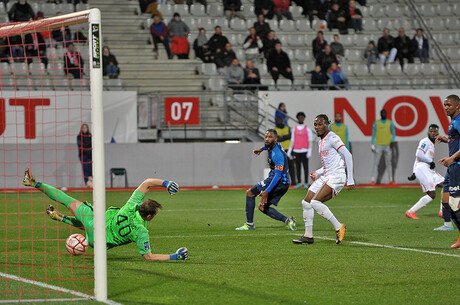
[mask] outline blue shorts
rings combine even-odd
[[[267,204],[270,205],[274,204],[273,205],[277,206],[279,202],[283,195],[287,192],[289,188],[289,184],[283,184],[280,180],[277,185],[272,189],[268,196]],[[262,181],[261,181],[255,185],[250,189],[253,194],[257,196],[269,186],[272,180],[271,178],[268,178]]]
[[[450,196],[456,197],[460,196],[460,165],[456,162],[451,164],[448,168],[446,173],[445,178],[443,185],[443,192],[448,194],[449,192]]]

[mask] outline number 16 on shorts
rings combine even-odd
[[[164,112],[164,120],[166,125],[199,125],[200,121],[199,101],[199,97],[166,97],[164,104],[165,105]]]

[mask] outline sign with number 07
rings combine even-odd
[[[165,105],[165,125],[199,125],[200,121],[199,102],[199,97],[166,97],[164,105]]]

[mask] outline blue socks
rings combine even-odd
[[[275,209],[271,207],[269,207],[266,213],[268,216],[274,219],[279,221],[286,222],[287,218],[286,216],[285,216]]]
[[[449,203],[442,202],[442,210],[444,222],[450,222],[451,220],[451,207],[450,209]]]
[[[253,224],[254,211],[255,207],[255,197],[252,197],[246,196],[246,211],[247,223],[252,224]]]

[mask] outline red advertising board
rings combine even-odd
[[[200,121],[199,101],[199,97],[166,97],[164,105],[165,105],[165,125],[199,125]]]

